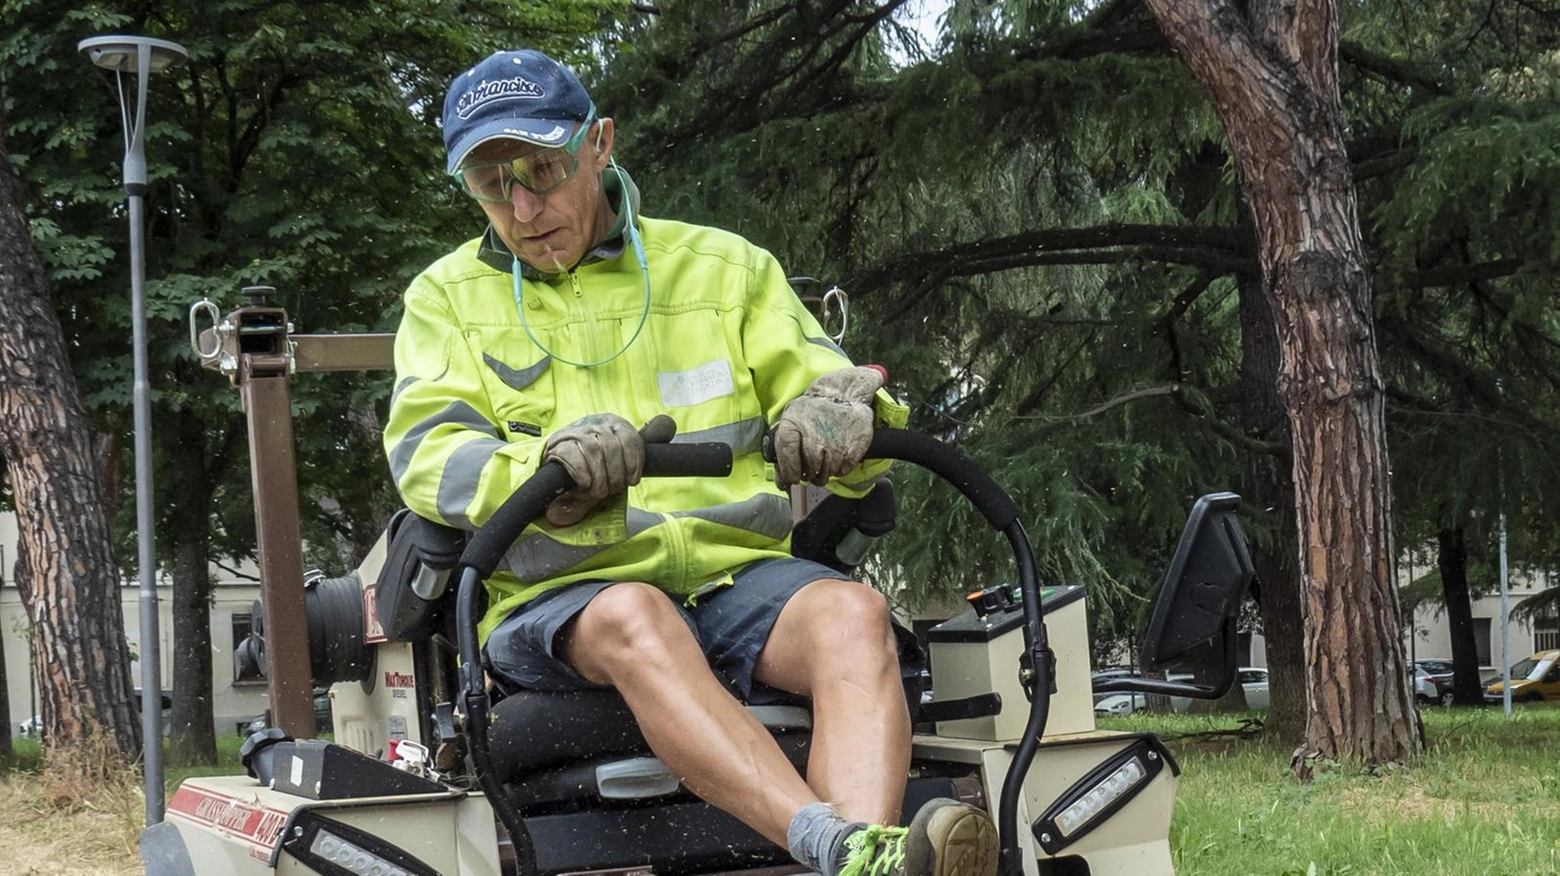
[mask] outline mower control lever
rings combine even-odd
[[[1021,607],[1022,593],[1015,595],[1013,588],[1006,585],[999,585],[968,594],[966,598],[977,616],[984,619],[993,612],[1003,613]]]

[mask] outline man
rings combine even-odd
[[[545,460],[561,461],[578,485],[520,538],[488,586],[491,608],[480,626],[492,671],[507,687],[554,690],[610,685],[622,694],[653,750],[695,794],[738,817],[824,876],[864,872],[983,876],[995,872],[996,832],[985,812],[947,799],[928,804],[907,829],[896,826],[908,764],[910,728],[887,605],[875,590],[788,554],[791,511],[783,488],[804,480],[861,496],[884,468],[861,460],[875,424],[903,425],[906,412],[882,392],[882,369],[854,368],[795,298],[774,258],[735,234],[639,216],[635,184],[611,160],[615,124],[600,117],[575,74],[539,52],[496,53],[454,80],[442,116],[449,171],[486,214],[488,230],[430,267],[409,287],[396,344],[397,383],[384,442],[406,505],[426,517],[473,529]],[[736,456],[727,479],[640,480],[645,442],[669,441],[680,427],[683,440],[728,442]],[[733,694],[759,701],[785,692],[811,699],[815,725],[807,775],[801,777]],[[777,461],[771,470],[757,450],[769,423],[775,424]]]

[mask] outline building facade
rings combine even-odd
[[[269,704],[265,679],[238,679],[233,658],[234,647],[249,633],[251,607],[259,595],[258,578],[252,564],[231,570],[213,567],[216,584],[211,614],[213,721],[216,733],[234,733],[240,724],[265,712]],[[29,639],[30,625],[16,589],[13,570],[16,553],[17,525],[14,512],[0,513],[0,643],[3,647],[10,710],[8,718],[15,733],[38,711]],[[161,688],[176,698],[179,692],[172,690],[173,628],[171,610],[172,587],[165,574],[158,581]],[[134,580],[123,580],[119,592],[131,655],[143,654],[140,631],[139,584]],[[132,665],[132,679],[139,688],[142,671],[138,659]]]

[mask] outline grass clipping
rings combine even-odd
[[[19,772],[0,779],[0,811],[6,814],[0,821],[0,873],[13,874],[142,874],[136,842],[143,817],[143,797],[133,789],[122,786],[98,789],[90,796],[76,796],[74,806],[63,810],[47,805],[44,777]]]
[[[139,783],[137,772],[118,749],[111,735],[93,728],[82,735],[80,742],[69,746],[49,745],[39,783],[42,804],[47,808],[68,812],[83,808],[91,808],[95,801],[134,796]]]
[[[144,815],[144,798],[134,766],[126,762],[106,733],[88,734],[80,745],[52,748],[39,774],[17,772],[0,780],[0,811],[7,814],[0,822],[0,874],[137,874],[142,872],[137,849],[138,837]]]

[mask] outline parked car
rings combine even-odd
[[[1243,667],[1238,670],[1236,681],[1244,690],[1248,708],[1268,710],[1270,703],[1268,669],[1259,667]],[[1190,699],[1185,697],[1170,697],[1171,708],[1177,712],[1185,712],[1189,707]],[[1182,676],[1179,680],[1190,680],[1190,677]],[[1175,676],[1168,676],[1173,680],[1178,680]]]
[[[1135,675],[1135,670],[1129,667],[1109,667],[1095,670],[1091,672],[1091,685],[1105,679]],[[1093,693],[1093,701],[1096,706],[1104,699],[1117,694],[1097,691]]]
[[[1452,694],[1454,674],[1454,665],[1451,660],[1442,658],[1426,658],[1414,660],[1415,666],[1424,670],[1439,690],[1439,701],[1444,705],[1450,705],[1452,701]]]
[[[1097,716],[1113,716],[1128,715],[1143,711],[1146,707],[1146,695],[1134,691],[1133,693],[1120,693],[1103,695],[1094,705],[1094,710]]]
[[[1560,700],[1560,650],[1540,652],[1513,665],[1510,670],[1512,699],[1518,701],[1535,701],[1547,699]],[[1485,700],[1491,702],[1502,701],[1504,691],[1503,682],[1497,680],[1485,689]]]
[[[1413,689],[1416,700],[1423,703],[1431,704],[1450,705],[1452,701],[1451,676],[1434,676],[1422,666],[1416,664],[1408,669],[1413,682]]]
[[[332,705],[328,690],[315,690],[313,701],[315,717],[316,733],[323,734],[333,732]],[[271,714],[268,710],[263,714],[239,723],[239,733],[245,736],[265,729],[271,725]]]
[[[18,735],[29,737],[39,735],[42,727],[42,720],[41,715],[36,715],[18,724]],[[172,707],[171,694],[165,691],[161,695],[162,707],[162,727],[164,736],[169,735],[171,726],[171,711]],[[142,691],[139,687],[133,690],[133,705],[138,715],[140,711]]]

